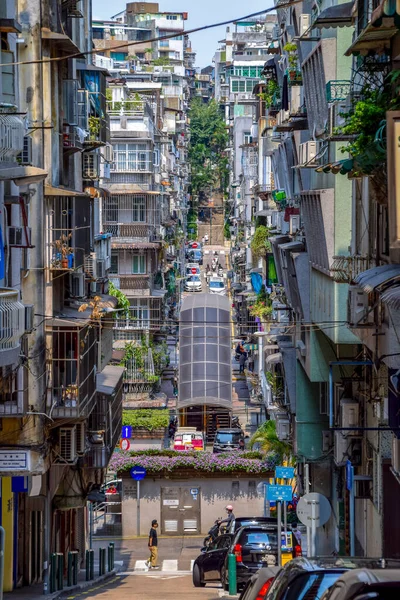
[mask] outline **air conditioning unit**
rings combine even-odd
[[[88,255],[84,255],[84,270],[85,276],[90,277],[95,277],[95,268],[96,254],[97,253],[93,252]]]
[[[290,215],[289,232],[292,236],[293,235],[300,229],[300,215]]]
[[[30,333],[33,331],[34,327],[33,323],[34,317],[34,305],[25,305],[25,331],[26,333]]]
[[[96,262],[96,279],[104,279],[106,276],[106,263],[105,259],[97,259]]]
[[[301,36],[306,33],[306,31],[310,28],[311,22],[311,18],[309,14],[301,14],[299,17],[299,35]]]
[[[354,327],[366,325],[373,325],[373,313],[368,313],[369,307],[368,300],[368,296],[359,286],[349,286],[348,293],[348,321],[350,327]]]
[[[10,226],[8,229],[8,242],[9,246],[26,247],[30,246],[31,234],[31,228],[26,228],[27,236],[25,232],[25,228],[19,227]]]
[[[75,298],[81,298],[85,297],[85,273],[70,273],[70,295]]]
[[[290,423],[289,419],[286,414],[276,414],[276,426],[277,436],[280,441],[286,441],[290,440]]]
[[[329,111],[328,116],[328,133],[329,137],[333,137],[340,138],[340,134],[336,133],[337,128],[342,127],[345,123],[345,117],[341,116],[349,112],[349,107],[345,101],[335,102],[330,104],[328,108]]]
[[[311,168],[317,167],[319,163],[318,154],[320,150],[320,142],[314,141],[307,141],[307,142],[299,144],[299,165],[304,167]]]
[[[100,155],[96,152],[84,152],[82,156],[83,156],[82,176],[84,180],[97,180],[100,176]]]
[[[23,144],[23,148],[22,152],[20,156],[20,164],[23,165],[31,165],[32,163],[32,138],[29,136],[24,136]]]
[[[77,456],[76,449],[76,430],[75,425],[71,427],[61,427],[59,430],[59,453],[62,458],[67,462],[72,463],[76,460]]]
[[[356,400],[349,398],[342,398],[340,401],[340,427],[346,428],[351,427],[359,427],[359,404]],[[357,430],[347,430],[342,432],[344,436],[355,436],[358,434]]]
[[[83,423],[77,423],[75,426],[76,454],[78,455],[82,455],[85,453],[86,447],[86,437],[85,424]]]

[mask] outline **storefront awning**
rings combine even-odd
[[[400,282],[400,264],[389,264],[375,267],[361,273],[356,277],[355,282],[362,288],[365,293],[370,293],[389,282],[396,283]]]
[[[321,12],[313,23],[311,28],[332,28],[343,27],[352,25],[352,10],[355,2],[346,2],[346,3],[335,5],[327,8]]]
[[[0,181],[9,181],[13,180],[17,186],[30,184],[39,183],[47,177],[48,173],[44,170],[36,167],[28,166],[15,166],[13,167],[0,168]]]
[[[101,372],[96,375],[96,391],[105,395],[112,396],[114,393],[122,379],[125,368],[123,367],[107,365]]]
[[[271,354],[270,356],[267,356],[265,362],[266,366],[272,365],[274,364],[281,363],[282,361],[282,355],[279,351],[278,353]]]
[[[88,199],[91,197],[86,193],[67,188],[60,186],[56,187],[56,186],[45,185],[45,196],[69,197],[84,197]]]
[[[389,308],[396,310],[400,310],[400,287],[399,286],[395,287],[391,287],[384,292],[381,296],[381,301],[385,303]]]

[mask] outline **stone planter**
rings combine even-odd
[[[165,434],[165,428],[161,428],[155,429],[151,431],[143,427],[139,427],[137,428],[133,428],[132,435],[134,439],[162,439]]]

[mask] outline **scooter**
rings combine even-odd
[[[231,427],[234,429],[242,429],[240,424],[239,419],[237,416],[233,416],[231,420]]]
[[[212,543],[218,536],[219,534],[219,530],[222,519],[218,518],[208,532],[208,534],[204,539],[203,544],[205,548],[208,548]]]

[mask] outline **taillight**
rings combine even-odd
[[[236,544],[234,547],[234,553],[236,557],[236,562],[242,562],[242,548],[241,544]]]
[[[260,589],[256,598],[256,600],[264,600],[267,593],[274,579],[273,577],[269,579],[263,584],[263,585],[261,589]]]
[[[294,549],[295,551],[295,557],[301,557],[302,555],[302,549],[300,545],[296,545]]]

